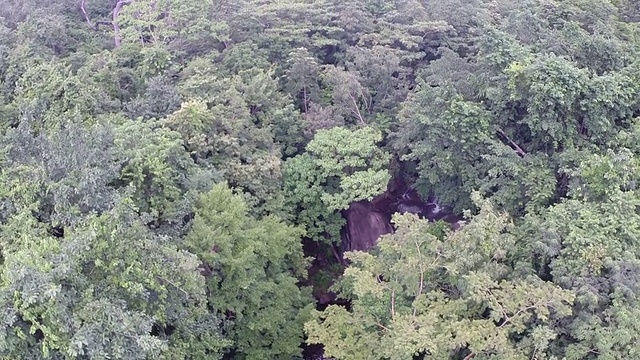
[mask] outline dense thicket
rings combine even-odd
[[[343,359],[628,359],[640,356],[640,121],[640,10],[633,0],[348,0],[181,0],[0,0],[0,359],[300,359],[302,342],[323,345],[327,356]],[[345,222],[340,212],[353,203],[384,193],[391,178],[401,178],[425,197],[434,195],[467,218],[459,232],[408,214],[394,216],[395,233],[383,236],[371,251],[347,253],[348,265],[331,259]],[[348,303],[314,311],[313,293],[335,281],[333,290]],[[311,261],[302,250],[312,247],[325,259],[325,268],[307,272]]]

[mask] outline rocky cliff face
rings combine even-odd
[[[386,192],[378,196],[371,201],[361,201],[352,203],[348,209],[342,212],[347,222],[346,228],[343,232],[342,245],[343,251],[365,251],[373,247],[380,236],[394,231],[391,222],[391,216],[395,213],[413,213],[430,221],[437,221],[441,220],[449,223],[454,230],[460,227],[461,218],[452,212],[450,208],[438,203],[437,196],[432,196],[424,201],[417,192],[401,180],[396,179],[391,181]]]

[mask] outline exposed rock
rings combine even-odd
[[[361,201],[352,204],[344,213],[347,223],[347,227],[345,235],[346,239],[343,239],[343,243],[346,244],[345,250],[350,251],[366,251],[375,245],[378,238],[382,235],[393,232],[393,228],[390,221],[390,217],[388,214],[374,210],[368,201]]]
[[[450,224],[453,230],[457,230],[462,224],[461,218],[452,212],[449,207],[439,204],[436,196],[429,197],[425,202],[416,191],[407,185],[401,180],[396,179],[391,181],[386,192],[378,196],[371,201],[361,201],[352,203],[348,209],[342,212],[347,224],[343,232],[342,242],[344,251],[366,251],[373,247],[381,235],[392,233],[394,229],[391,223],[391,216],[395,213],[412,213],[432,221],[444,221]]]

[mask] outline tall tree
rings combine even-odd
[[[351,202],[372,198],[385,190],[391,175],[386,168],[391,156],[377,145],[383,139],[380,131],[371,127],[366,127],[355,130],[337,127],[330,129],[319,130],[311,142],[307,145],[305,153],[287,160],[284,171],[284,190],[288,208],[295,217],[295,222],[306,227],[308,236],[317,241],[331,242],[339,239],[339,233],[344,221],[338,211],[348,208]]]
[[[185,240],[186,247],[200,258],[203,264],[202,272],[206,275],[209,304],[217,314],[226,317],[233,324],[226,328],[229,338],[234,341],[232,351],[236,359],[289,359],[302,353],[299,347],[302,340],[302,325],[307,318],[311,305],[310,291],[296,286],[306,275],[307,262],[303,256],[300,239],[304,232],[299,228],[286,225],[275,216],[268,216],[260,220],[251,217],[242,196],[235,194],[224,184],[219,184],[202,196],[197,205],[193,226]]]
[[[207,313],[204,280],[197,270],[199,263],[194,255],[179,250],[164,239],[151,234],[133,213],[132,202],[124,199],[116,208],[102,215],[90,217],[77,226],[66,229],[64,241],[60,241],[45,232],[32,217],[18,214],[2,227],[3,263],[0,296],[3,308],[0,353],[3,357],[40,359],[99,358],[144,359],[149,357],[179,359],[191,358],[192,354],[205,351],[215,358],[227,344],[219,331],[219,321]]]
[[[565,331],[557,326],[558,321],[571,314],[575,294],[530,274],[520,274],[511,267],[514,239],[508,232],[510,227],[505,215],[496,213],[487,201],[483,201],[480,213],[458,232],[452,234],[440,224],[431,224],[412,215],[396,216],[394,220],[397,227],[395,234],[383,236],[372,253],[354,252],[346,255],[352,263],[345,271],[343,279],[335,286],[341,296],[352,301],[349,310],[334,304],[321,312],[317,312],[314,319],[305,325],[308,336],[307,343],[324,343],[326,355],[341,359],[404,359],[418,357],[445,359],[472,358],[546,359],[551,353],[550,342]]]

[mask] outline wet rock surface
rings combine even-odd
[[[334,360],[334,358],[326,357],[324,355],[324,351],[321,345],[314,345],[306,348],[303,354],[304,359],[307,360]]]
[[[454,230],[460,226],[461,218],[452,212],[450,207],[439,204],[436,195],[423,200],[416,191],[401,180],[393,180],[389,185],[387,191],[370,201],[361,201],[352,203],[348,209],[342,211],[347,223],[342,238],[342,251],[365,251],[375,246],[377,239],[382,235],[393,232],[393,227],[391,223],[391,218],[394,213],[412,213],[432,221],[444,221],[450,224]]]

